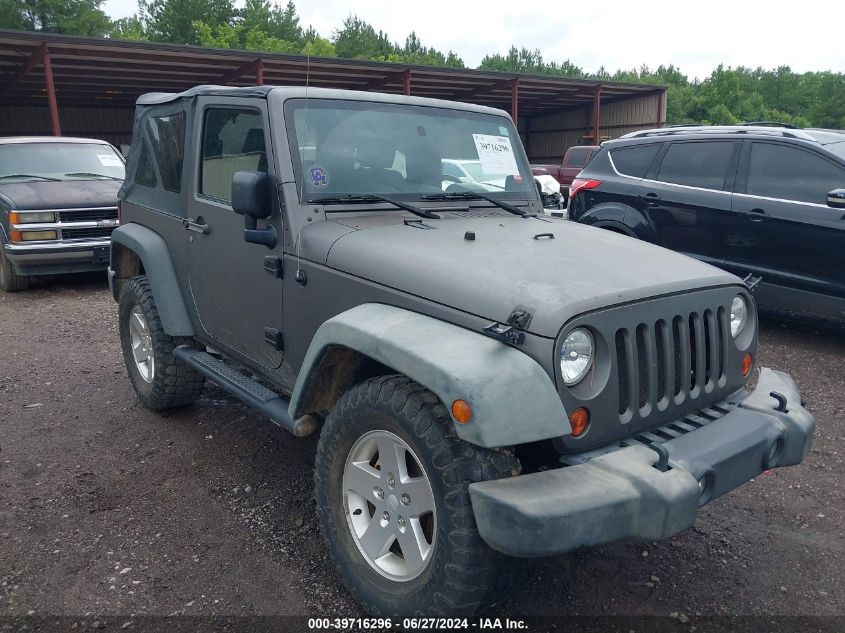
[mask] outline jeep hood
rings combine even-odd
[[[511,216],[474,218],[458,217],[424,221],[421,229],[403,224],[401,216],[391,213],[389,221],[384,215],[335,220],[349,229],[334,241],[326,256],[327,266],[493,321],[505,322],[516,307],[528,309],[532,318],[527,330],[540,336],[555,337],[567,320],[588,311],[649,297],[741,282],[735,276],[698,261],[657,246],[608,231],[563,220],[528,219]],[[474,232],[475,240],[464,238],[468,231]]]
[[[95,207],[113,207],[117,205],[117,192],[123,182],[116,180],[95,180],[32,181],[0,185],[0,196],[7,199],[12,209],[38,210]]]

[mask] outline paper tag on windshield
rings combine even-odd
[[[480,134],[472,134],[484,174],[509,175],[515,175],[519,172],[510,139],[505,136],[500,136]]]
[[[118,157],[111,155],[103,155],[101,154],[96,156],[103,167],[120,167],[122,163]]]

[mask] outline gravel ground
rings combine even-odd
[[[0,294],[0,616],[122,614],[228,616],[256,615],[363,616],[339,581],[318,530],[312,491],[315,438],[296,439],[211,385],[198,404],[162,416],[141,408],[126,377],[118,343],[115,306],[101,275],[47,279],[23,294]],[[662,543],[620,543],[564,556],[520,563],[512,595],[499,611],[512,617],[536,615],[671,615],[675,620],[713,615],[845,615],[845,403],[845,334],[766,321],[761,328],[761,363],[793,373],[818,424],[815,446],[804,464],[765,475],[705,507],[693,529]]]

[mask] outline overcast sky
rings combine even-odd
[[[845,3],[841,0],[807,0],[790,4],[749,0],[649,1],[611,0],[576,2],[506,0],[359,0],[354,4],[342,0],[297,0],[296,4],[303,26],[312,25],[327,38],[352,11],[400,43],[414,29],[424,45],[458,53],[469,67],[476,67],[486,53],[505,53],[511,45],[540,50],[546,62],[569,60],[591,72],[603,65],[608,70],[673,63],[690,77],[706,77],[717,64],[771,68],[787,64],[795,71],[822,70],[845,71],[845,47],[837,30],[845,21]],[[137,11],[137,0],[105,0],[104,9],[114,18],[129,16]]]

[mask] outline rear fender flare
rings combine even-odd
[[[165,332],[172,336],[193,336],[195,332],[187,309],[166,242],[159,234],[139,224],[129,223],[114,229],[111,240],[112,247],[109,273],[114,295],[118,295],[118,281],[126,277],[126,272],[121,270],[120,249],[114,246],[119,245],[135,254],[142,262],[144,272],[148,279]]]
[[[517,349],[470,330],[414,312],[382,304],[362,304],[326,321],[317,331],[307,353],[293,391],[289,412],[294,419],[310,412],[302,410],[309,398],[309,392],[333,377],[321,374],[321,359],[330,349],[342,346],[364,355],[394,372],[403,374],[432,391],[450,411],[452,402],[458,399],[469,401],[473,412],[472,419],[464,425],[452,420],[458,436],[465,441],[484,447],[501,447],[553,438],[572,433],[568,418],[553,381],[536,361]]]

